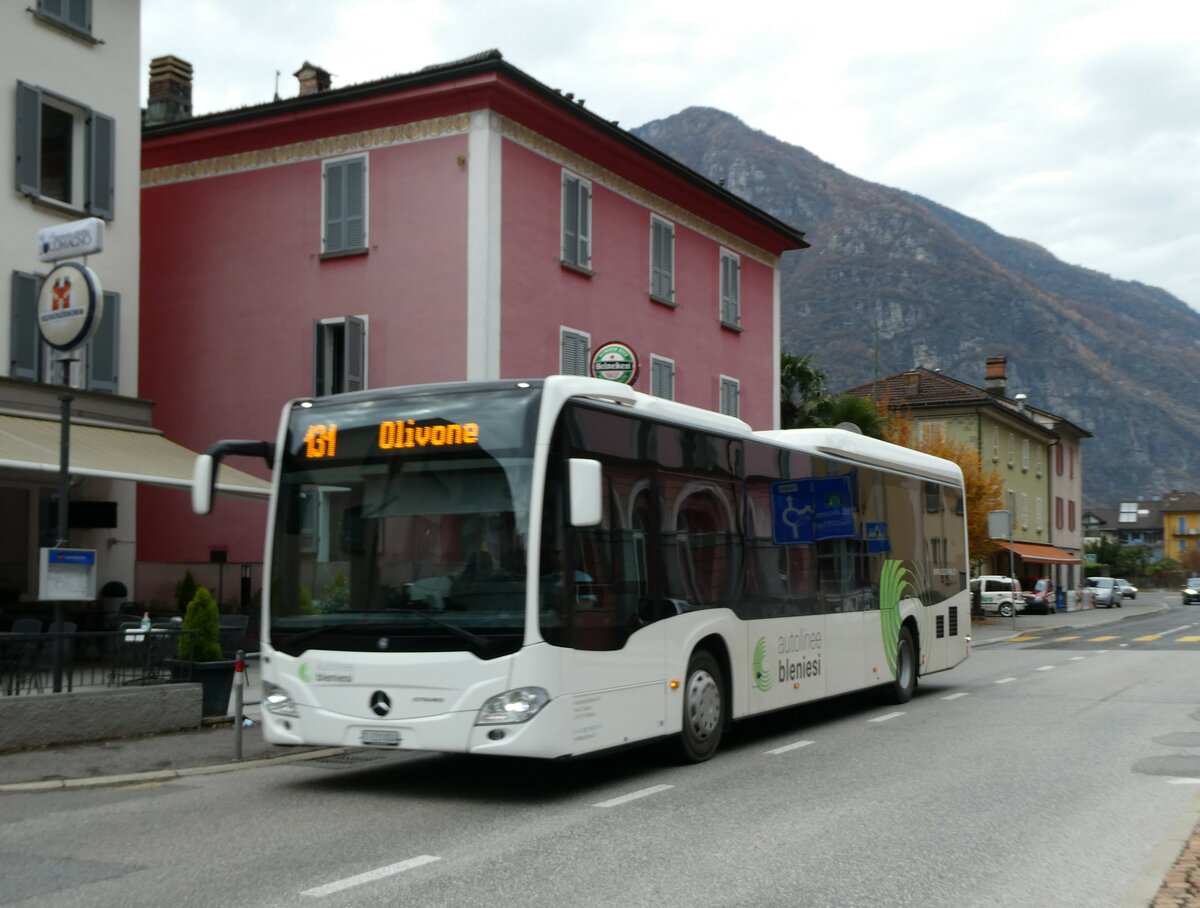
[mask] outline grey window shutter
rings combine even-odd
[[[90,34],[92,29],[91,12],[92,0],[66,0],[66,21],[71,25]]]
[[[562,258],[564,262],[571,264],[580,264],[578,256],[579,192],[579,183],[577,179],[570,177],[564,177],[563,184],[563,219]]]
[[[324,229],[325,237],[324,252],[339,252],[345,249],[345,212],[344,208],[345,188],[345,166],[344,161],[332,164],[327,164],[324,171],[325,181],[325,220]]]
[[[102,319],[91,342],[87,357],[88,389],[117,393],[118,385],[120,306],[120,294],[113,292],[105,292]]]
[[[365,205],[366,193],[365,180],[366,176],[365,159],[361,158],[345,162],[345,249],[362,249],[365,244]]]
[[[37,326],[37,300],[39,280],[36,275],[13,271],[11,281],[10,376],[38,381],[40,377],[40,333]]]
[[[589,187],[580,183],[579,202],[579,218],[578,225],[579,243],[578,264],[582,267],[591,268],[590,239],[590,221],[591,191]]]
[[[313,320],[313,397],[319,397],[328,393],[326,378],[324,374],[325,350],[325,329],[319,320]]]
[[[343,390],[347,392],[363,390],[365,386],[365,364],[366,324],[364,319],[353,317],[345,317],[344,338],[345,347],[343,360],[345,372],[343,384]]]
[[[659,299],[673,300],[673,230],[670,224],[656,220],[652,222],[652,266],[651,293]]]
[[[88,117],[88,174],[86,178],[84,210],[107,221],[113,221],[113,201],[115,194],[113,180],[116,164],[116,120],[109,116],[92,111]]]
[[[40,196],[40,145],[41,123],[41,89],[18,81],[17,86],[16,121],[15,125],[16,139],[15,183],[17,191],[28,196]]]
[[[588,344],[586,336],[572,331],[563,331],[561,335],[560,348],[561,374],[583,376],[587,376],[589,372],[588,353]]]
[[[88,152],[86,176],[86,193],[85,210],[94,215],[110,220],[114,217],[115,188],[114,184],[115,164],[115,119],[91,110],[88,120]]]

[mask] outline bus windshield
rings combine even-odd
[[[514,652],[523,641],[533,431],[540,391],[509,386],[358,401],[353,395],[302,403],[293,408],[286,436],[273,538],[269,625],[272,646],[293,656],[312,649],[383,652],[466,651],[485,659]]]

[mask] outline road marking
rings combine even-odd
[[[1085,656],[1073,656],[1075,657],[1070,657],[1070,661],[1080,661],[1086,658]]]
[[[1088,638],[1088,642],[1105,642],[1118,639],[1120,638],[1116,635],[1107,635],[1105,636],[1099,636],[1091,638]]]
[[[1174,778],[1169,780],[1169,784],[1182,785],[1200,785],[1200,778]]]
[[[958,693],[951,694],[941,698],[942,700],[949,701],[964,697],[969,695],[968,692],[956,692]]]
[[[1037,671],[1046,671],[1053,670],[1057,667],[1053,665],[1043,666],[1038,668]]]
[[[1134,642],[1150,642],[1162,639],[1163,634],[1155,634],[1134,638]]]
[[[321,897],[366,883],[392,876],[420,866],[440,860],[439,856],[423,855],[350,877],[321,886],[302,891],[300,895],[304,896]]]
[[[1076,640],[1081,639],[1081,635],[1069,635],[1055,638],[1054,639],[1055,642],[1064,642]]]
[[[1190,624],[1186,625],[1162,632],[1164,635],[1181,632],[1181,631],[1188,630],[1195,625]]]
[[[897,711],[867,720],[876,723],[880,723],[905,715],[905,712],[901,711]]]
[[[1015,681],[1018,679],[1014,677],[1008,677],[1006,678],[1000,679],[994,682],[996,684],[1003,684]]]
[[[1105,654],[1109,651],[1105,649],[1101,649],[1103,650],[1096,650],[1095,649],[1094,654]]]
[[[672,785],[663,784],[654,786],[612,799],[594,804],[595,807],[613,807],[671,789]]]
[[[1195,643],[1200,642],[1200,636],[1185,636],[1177,638],[1176,642],[1191,643]]]
[[[1007,638],[1004,642],[1014,643],[1040,641],[1042,638],[1038,636],[1027,636],[1018,636]]]
[[[813,744],[814,742],[810,740],[803,740],[773,749],[766,752],[767,755],[778,755]]]

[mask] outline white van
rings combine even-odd
[[[1121,607],[1122,603],[1121,589],[1113,578],[1107,577],[1090,577],[1085,580],[1085,588],[1094,591],[1095,599],[1095,607],[1110,608],[1114,606]]]
[[[1024,611],[1025,601],[1019,582],[1016,578],[993,575],[984,575],[970,580],[970,589],[973,608],[981,611],[985,614],[994,613],[1006,617],[1012,616],[1015,611]]]

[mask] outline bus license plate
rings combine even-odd
[[[370,746],[398,746],[400,743],[400,735],[398,731],[390,730],[366,729],[362,731],[362,744]]]

